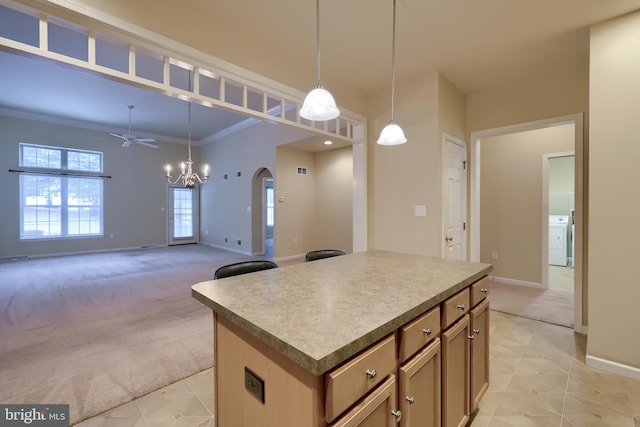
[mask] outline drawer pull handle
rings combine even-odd
[[[377,373],[375,369],[371,370],[367,370],[366,372],[367,378],[368,376],[370,380],[374,380],[377,375]]]
[[[404,399],[410,404],[408,405],[413,406],[415,403],[415,398],[412,396],[408,396]]]
[[[471,335],[467,337],[469,338],[467,339],[474,340],[475,338],[475,336]]]
[[[399,422],[401,420],[402,414],[400,410],[393,410],[395,411],[391,411],[391,413],[394,417],[396,422]]]
[[[475,335],[479,335],[480,333],[480,329],[474,329],[473,332]]]
[[[463,304],[459,304],[457,307],[458,309],[463,310],[465,309],[465,305]]]
[[[488,289],[486,288],[481,288],[481,292],[486,294],[487,292],[488,294]]]
[[[429,329],[424,329],[422,330],[423,334],[427,335],[427,336],[431,335],[432,331],[431,328],[427,328]]]

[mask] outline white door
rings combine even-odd
[[[445,135],[443,139],[443,206],[442,210],[443,226],[442,240],[443,238],[442,253],[443,259],[466,260],[466,176],[467,156],[466,143],[449,136]]]
[[[181,186],[173,185],[168,185],[168,241],[169,245],[196,243],[198,240],[198,186],[192,189]]]

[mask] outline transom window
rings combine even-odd
[[[103,185],[102,178],[90,175],[103,172],[103,153],[100,152],[21,143],[20,148],[20,165],[23,169],[20,179],[20,240],[91,236],[103,236]]]

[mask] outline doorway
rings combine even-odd
[[[583,251],[583,191],[583,113],[574,114],[480,131],[471,133],[470,157],[472,165],[470,176],[470,217],[469,248],[470,260],[478,262],[486,258],[486,254],[481,254],[480,230],[481,226],[480,203],[481,198],[480,189],[480,175],[481,167],[480,148],[482,138],[500,136],[561,125],[572,125],[574,130],[575,170],[575,228],[574,243],[575,251],[573,255],[574,265],[573,299],[574,313],[574,331],[585,334],[587,329],[583,315],[587,303],[583,299],[583,283],[582,279]],[[548,217],[542,218],[542,210],[540,210],[540,219],[543,225],[548,223]],[[548,261],[544,255],[539,257],[546,266]],[[491,253],[490,258],[495,254]]]
[[[264,190],[263,199],[264,200],[263,207],[264,244],[264,248],[265,256],[269,258],[274,258],[274,233],[275,215],[274,192],[274,182],[273,178],[263,178],[263,186]]]
[[[274,226],[275,220],[274,189],[274,180],[273,175],[268,168],[262,167],[257,170],[253,175],[252,180],[252,188],[251,205],[249,209],[251,213],[251,224],[252,244],[251,251],[252,255],[259,255],[269,259],[273,259],[275,252]]]
[[[168,186],[168,244],[172,245],[197,243],[199,238],[198,231],[199,216],[198,207],[198,187],[192,188],[170,184]]]
[[[547,262],[543,264],[543,270],[542,283],[544,288],[565,292],[573,293],[574,289],[575,247],[575,157],[574,152],[560,152],[558,153],[544,153],[543,158],[543,193],[542,200],[543,218],[549,217],[548,223],[543,223],[543,239],[547,236],[547,244],[543,243],[543,252],[546,248],[546,258]]]

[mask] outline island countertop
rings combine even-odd
[[[192,286],[192,295],[215,312],[284,355],[315,375],[321,375],[489,273],[493,267],[489,264],[455,261],[431,257],[382,251],[366,251],[217,280],[205,281]]]

